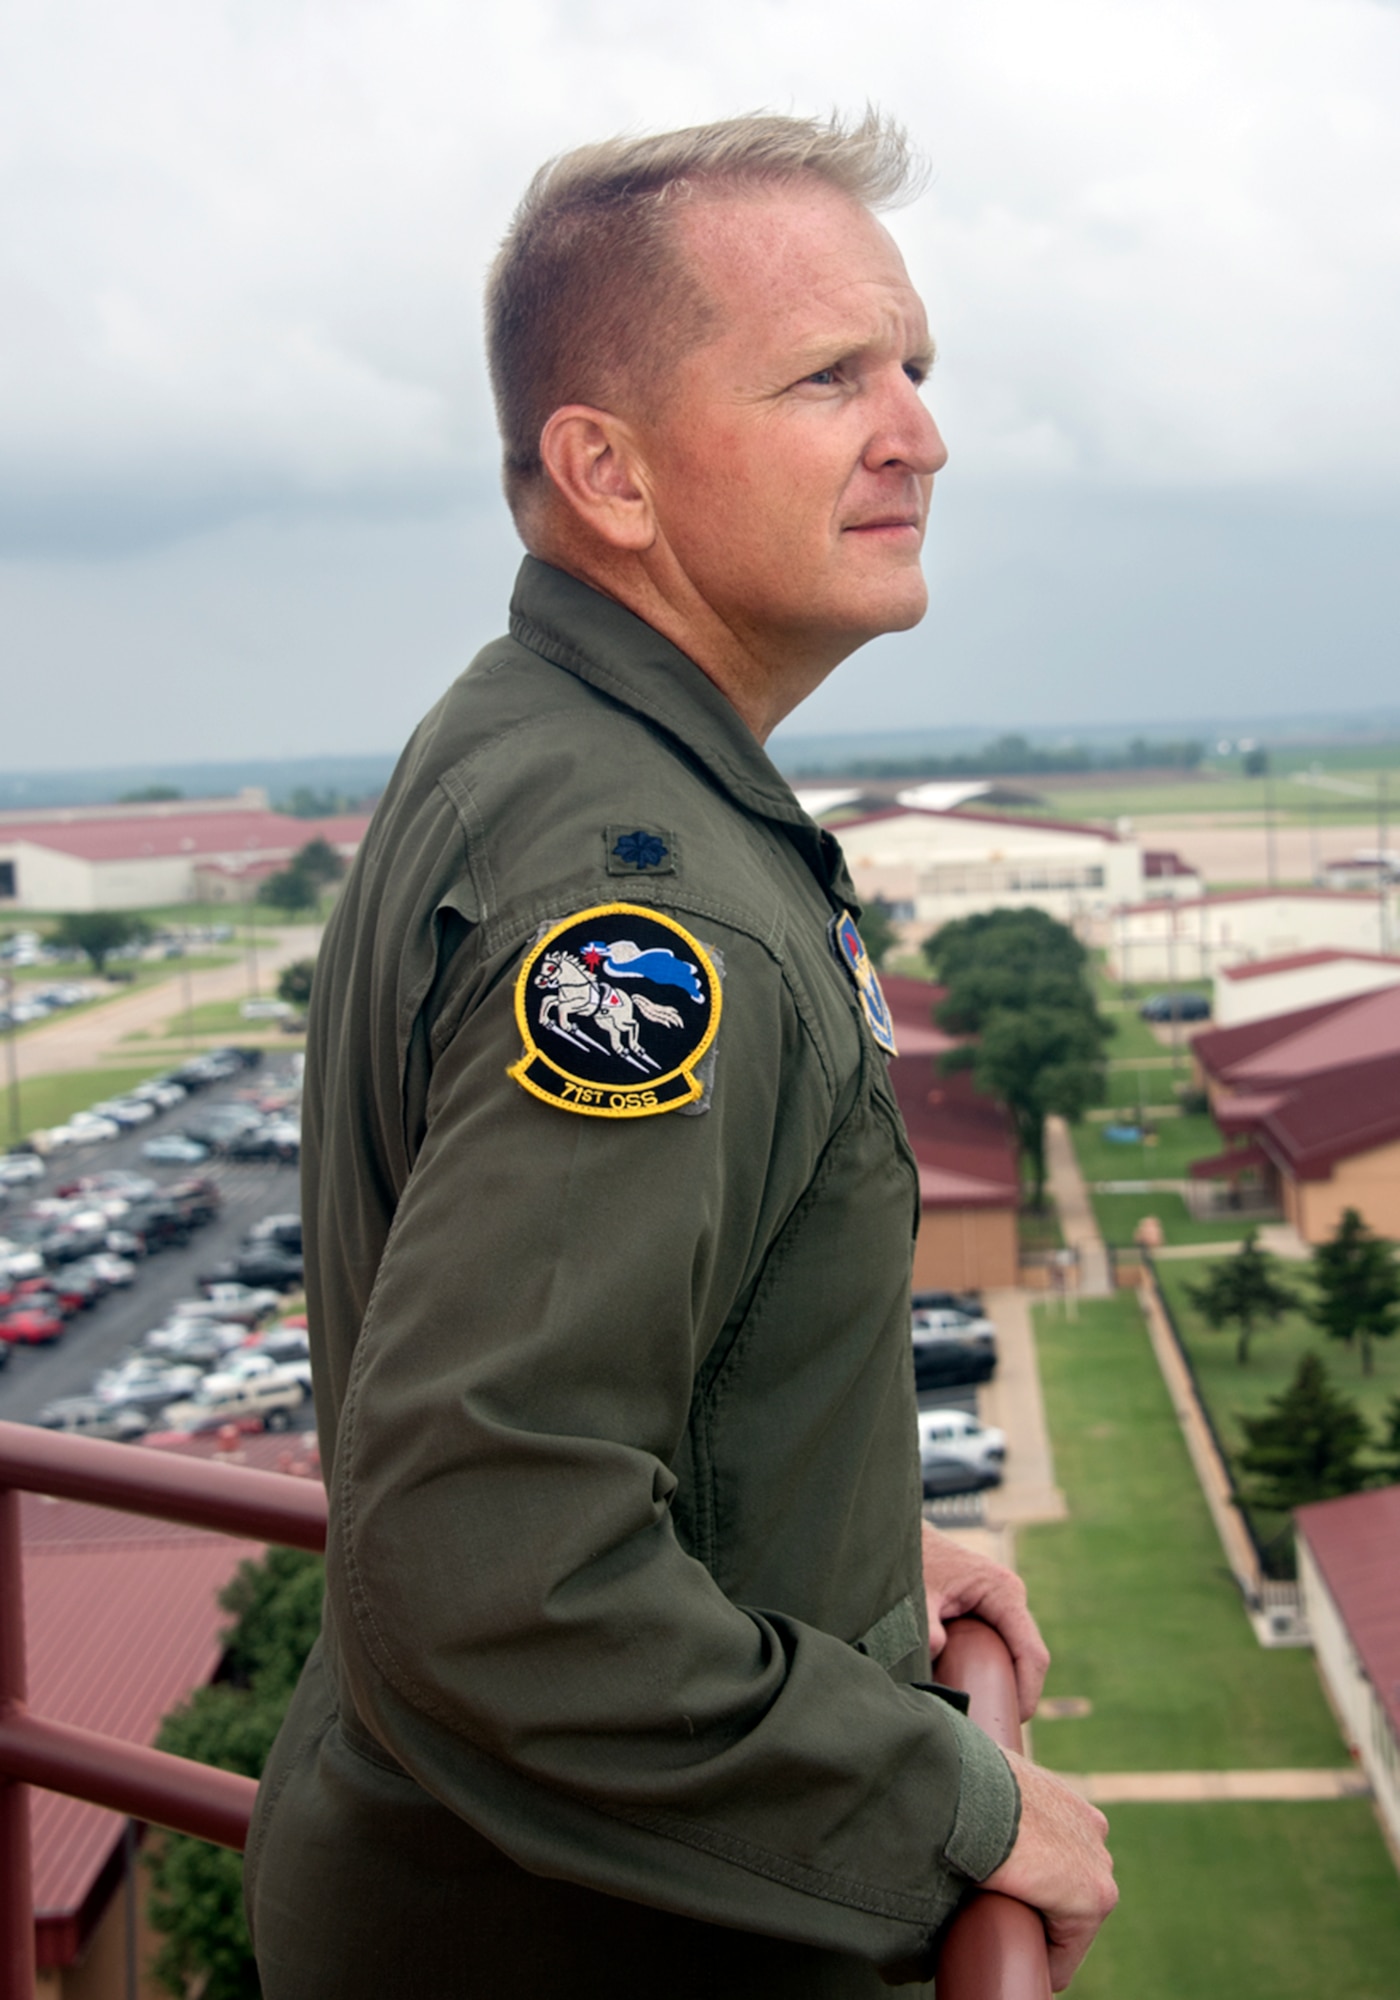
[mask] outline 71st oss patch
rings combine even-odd
[[[701,1096],[703,1086],[693,1072],[714,1041],[721,1013],[720,979],[706,950],[678,922],[654,910],[623,902],[589,907],[549,928],[525,957],[515,983],[515,1011],[525,1051],[508,1073],[534,1096],[581,1114],[613,1118],[641,1117],[683,1107]]]

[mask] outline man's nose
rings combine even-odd
[[[867,448],[866,463],[872,469],[897,463],[918,475],[933,475],[943,468],[948,458],[947,447],[915,384],[901,371],[899,383],[892,386],[889,402],[881,414],[883,420]]]

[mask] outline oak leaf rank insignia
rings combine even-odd
[[[642,1117],[684,1107],[701,1097],[704,1086],[694,1072],[716,1038],[722,1003],[720,979],[708,952],[678,921],[656,910],[625,903],[607,903],[578,912],[549,927],[528,952],[515,979],[514,1004],[524,1052],[508,1073],[531,1094],[574,1112],[608,1118]]]

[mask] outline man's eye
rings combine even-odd
[[[838,369],[833,366],[815,370],[803,380],[822,387],[832,385],[838,380]]]
[[[911,383],[917,387],[922,387],[928,379],[928,369],[924,364],[917,362],[907,362],[904,366],[904,372]]]

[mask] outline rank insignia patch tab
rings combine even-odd
[[[831,922],[830,933],[836,953],[852,978],[866,1019],[877,1045],[889,1056],[897,1055],[897,1049],[891,1016],[875,971],[855,923],[849,912],[844,911]]]
[[[721,988],[716,968],[700,943],[673,918],[640,906],[614,902],[581,911],[550,927],[528,952],[515,981],[515,1012],[525,1051],[508,1073],[534,1096],[581,1114],[615,1118],[641,1117],[683,1107],[701,1097],[703,1087],[694,1072],[714,1041],[721,1012]]]
[[[604,832],[608,874],[616,875],[641,875],[674,874],[676,870],[676,837],[669,830],[632,824],[608,826]]]

